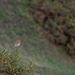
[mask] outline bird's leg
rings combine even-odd
[[[16,47],[16,52],[19,53],[18,47],[17,49]]]

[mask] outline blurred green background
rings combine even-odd
[[[31,62],[33,63],[35,68],[34,69],[35,71],[41,75],[75,75],[75,60],[65,54],[64,53],[62,49],[62,48],[59,47],[50,43],[46,37],[44,33],[44,31],[42,27],[34,20],[33,16],[30,11],[30,6],[31,8],[30,4],[31,0],[30,1],[28,0],[0,0],[0,50],[3,49],[7,49],[11,50],[16,49],[13,46],[15,41],[17,40],[21,40],[21,46],[19,47],[20,55],[23,59],[23,61],[27,63]],[[33,0],[32,3],[33,4],[34,2],[35,6],[39,1],[40,0],[36,1],[38,0]],[[44,0],[48,3],[49,0]],[[70,0],[66,0],[68,1]]]

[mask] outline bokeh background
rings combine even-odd
[[[73,41],[74,41],[71,47],[69,46],[71,48],[67,48],[69,49],[75,50],[75,14],[75,0],[0,0],[0,50],[3,49],[7,49],[12,50],[16,49],[14,47],[14,42],[17,40],[21,40],[21,46],[17,49],[19,49],[20,55],[23,59],[24,62],[28,63],[32,62],[34,65],[34,70],[41,75],[75,75],[75,59],[71,58],[73,57],[68,56],[64,50],[65,48],[63,47],[67,44],[64,42],[61,46],[57,45],[60,44],[59,40],[52,39],[56,41],[56,43],[55,43],[47,38],[46,35],[48,35],[45,30],[48,30],[49,26],[46,27],[46,29],[43,27],[42,18],[38,20],[39,19],[35,17],[38,16],[33,14],[38,13],[40,12],[36,11],[40,8],[39,7],[38,5],[40,1],[46,3],[46,4],[48,7],[48,9],[44,7],[46,9],[45,11],[49,12],[48,10],[52,10],[53,14],[49,14],[52,15],[54,14],[56,18],[55,17],[55,21],[53,18],[49,18],[52,20],[47,22],[49,23],[50,22],[52,26],[53,27],[57,25],[59,22],[59,25],[63,25],[62,21],[64,17],[64,20],[66,20],[65,27],[66,25],[65,29],[63,26],[65,32],[72,32],[74,35],[70,35],[67,37],[72,37]],[[59,8],[57,11],[57,13],[53,13],[55,12],[54,9],[51,9],[53,6]],[[59,11],[58,10],[62,11],[65,15],[67,14],[66,18],[63,14],[58,14],[58,16],[56,16]],[[56,33],[56,32],[58,29],[55,29],[53,35],[56,36],[62,33]],[[61,39],[65,39],[62,35],[60,38],[63,42],[64,40]],[[57,17],[59,16],[62,15],[62,17],[61,18]],[[73,19],[70,21],[71,17]],[[67,12],[66,9],[66,8],[68,8]],[[57,39],[58,39],[58,37],[55,38]],[[61,29],[59,27],[60,31]],[[32,10],[35,9],[37,10]],[[70,30],[67,29],[69,28]],[[65,12],[64,10],[65,8]],[[48,15],[47,13],[46,15]],[[46,18],[45,20],[47,20]],[[56,37],[52,37],[54,38]]]

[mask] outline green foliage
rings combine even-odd
[[[33,66],[32,63],[28,65],[30,66],[27,67],[26,63],[22,62],[22,59],[20,57],[19,59],[18,52],[14,51],[9,51],[3,50],[1,51],[0,52],[0,70],[3,71],[4,71],[10,74],[18,74],[22,75],[20,74],[25,75],[30,75],[31,74],[33,70]]]

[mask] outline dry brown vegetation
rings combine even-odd
[[[57,7],[56,5],[54,6],[49,8],[47,4],[45,2],[41,2],[36,5],[36,7],[32,7],[31,10],[35,19],[39,24],[40,22],[41,27],[42,25],[45,30],[46,35],[51,42],[57,45],[58,45],[62,46],[66,51],[68,55],[69,53],[69,55],[74,57],[75,55],[75,22],[74,24],[75,12],[74,14],[75,11],[73,10],[70,9],[72,8],[67,8],[65,5],[67,4],[63,2],[65,1],[59,1],[59,3]]]

